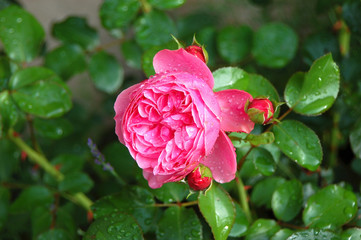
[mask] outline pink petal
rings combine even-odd
[[[235,178],[235,174],[237,167],[237,163],[236,158],[235,149],[232,143],[226,134],[221,130],[219,136],[214,146],[213,152],[209,155],[204,158],[202,164],[206,166],[211,170],[214,180],[221,183],[229,182]]]
[[[225,90],[214,93],[216,97],[221,110],[220,121],[221,119],[221,130],[226,131],[231,131],[236,132],[234,131],[249,133],[254,129],[254,123],[250,119],[248,115],[244,110],[247,100],[252,101],[253,99],[251,95],[245,91],[233,89],[228,89],[230,90]]]
[[[153,65],[156,73],[169,72],[187,72],[200,78],[204,80],[208,84],[211,89],[213,89],[214,83],[213,75],[207,66],[203,61],[187,52],[183,48],[176,50],[170,50],[166,49],[158,52],[153,59]]]
[[[131,100],[131,95],[140,85],[141,84],[136,84],[122,91],[118,96],[115,102],[114,106],[115,114],[116,112],[114,119],[116,123],[115,130],[116,133],[120,142],[124,144],[123,132],[122,125],[123,116]]]

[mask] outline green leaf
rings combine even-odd
[[[304,230],[302,231],[293,233],[287,240],[340,240],[340,237],[338,236],[334,233],[328,231],[315,229],[307,229],[309,230]]]
[[[348,229],[343,232],[342,231],[341,238],[343,240],[357,240],[361,239],[361,229],[357,228],[352,228]]]
[[[288,106],[298,113],[306,115],[317,115],[322,113],[329,109],[333,104],[337,96],[339,89],[340,76],[338,67],[332,58],[331,54],[328,54],[315,61],[307,73],[297,73],[292,76],[286,85],[285,94],[285,99]]]
[[[91,240],[95,239],[100,240],[111,240],[115,239],[136,240],[144,239],[142,235],[142,231],[135,219],[131,216],[124,213],[114,213],[101,217],[97,219],[91,224],[86,233],[83,240]]]
[[[2,124],[3,132],[7,132],[9,128],[13,127],[17,122],[19,117],[19,111],[11,97],[9,92],[7,91],[2,91],[4,92],[0,92],[0,127]],[[1,136],[1,131],[0,134]]]
[[[75,45],[63,45],[56,48],[46,54],[45,59],[45,66],[51,69],[64,80],[68,80],[73,76],[86,70],[87,65],[85,57],[85,53],[83,51],[79,46]]]
[[[31,225],[33,239],[36,239],[36,237],[47,230],[51,228],[52,220],[52,216],[51,211],[49,208],[45,207],[38,207],[34,209],[31,215]]]
[[[163,12],[154,10],[145,14],[136,21],[135,26],[135,38],[137,42],[142,48],[146,50],[153,46],[157,46],[168,43],[171,39],[171,34],[176,35],[176,28],[174,22]]]
[[[12,91],[12,96],[14,100],[20,108],[22,110],[28,113],[41,117],[47,118],[58,117],[69,111],[72,106],[70,91],[66,84],[51,70],[41,67],[30,67],[16,72],[10,80],[9,85]]]
[[[10,191],[7,189],[1,186],[0,187],[0,231],[2,230],[6,222],[8,215],[10,203]]]
[[[293,231],[289,229],[285,228],[284,229],[280,229],[275,235],[274,234],[270,240],[287,240],[289,236],[291,236],[293,233]]]
[[[166,44],[159,46],[152,47],[146,51],[145,52],[142,57],[142,68],[146,76],[148,76],[148,77],[155,74],[155,72],[153,66],[153,59],[156,53],[164,49],[177,49],[177,44],[173,41],[171,41]]]
[[[245,240],[259,240],[268,239],[272,236],[278,231],[280,230],[280,227],[274,220],[266,219],[259,218],[253,223],[247,232],[247,234],[245,238]]]
[[[245,214],[243,210],[239,204],[237,203],[235,203],[236,214],[235,221],[235,222],[229,235],[231,237],[240,237],[245,235],[247,230],[249,226],[249,223]]]
[[[58,229],[54,228],[43,233],[36,238],[36,240],[50,240],[48,239],[55,240],[69,240],[73,239],[67,234],[67,232],[62,229]]]
[[[157,198],[161,201],[165,203],[177,202],[181,202],[186,197],[189,192],[189,188],[187,184],[181,183],[175,183],[171,182],[173,183],[166,183],[160,188],[152,190],[152,191]]]
[[[229,63],[237,63],[243,60],[250,52],[252,44],[252,39],[253,35],[251,27],[246,26],[227,26],[221,30],[218,34],[217,39],[217,47],[221,57]]]
[[[297,35],[293,29],[282,23],[268,23],[260,28],[255,32],[253,40],[252,53],[255,59],[259,65],[271,68],[281,68],[288,64],[292,60],[296,53],[298,45],[298,39]]]
[[[357,122],[355,126],[351,132],[349,136],[351,145],[351,147],[355,155],[359,158],[361,158],[361,120]]]
[[[266,79],[259,75],[254,74],[250,74],[239,68],[233,67],[224,67],[226,68],[221,68],[213,72],[213,76],[215,81],[214,90],[216,92],[221,90],[230,89],[236,89],[243,90],[249,93],[254,97],[261,96],[269,96],[271,100],[279,101],[279,97],[277,91],[270,82]]]
[[[265,144],[269,144],[274,142],[274,134],[271,132],[265,132],[259,135],[249,134],[246,136],[245,140],[254,146],[264,145]]]
[[[59,190],[63,192],[77,193],[80,192],[86,192],[90,191],[94,184],[92,180],[87,174],[80,172],[75,172],[67,174],[66,174],[64,178],[59,184]]]
[[[273,127],[273,131],[275,136],[275,142],[284,154],[286,155],[291,159],[297,162],[299,165],[312,171],[314,171],[320,166],[322,159],[322,150],[319,138],[317,136],[312,130],[302,123],[294,120],[286,120],[278,124]]]
[[[103,217],[115,211],[118,212],[122,212],[133,215],[145,233],[150,231],[153,226],[155,220],[154,217],[156,213],[157,209],[153,206],[155,202],[152,194],[148,190],[138,187],[131,188],[122,189],[122,191],[116,194],[112,195],[108,195],[95,202],[91,207],[93,211],[95,220],[96,219]]]
[[[168,239],[176,240],[191,239],[193,240],[202,239],[202,227],[200,222],[196,214],[192,208],[188,208],[180,207],[174,206],[176,207],[170,207],[166,209],[163,215],[158,224],[157,230],[156,232],[157,240],[170,240]]]
[[[44,29],[36,19],[29,13],[25,10],[17,6],[13,5],[0,11],[0,38],[3,44],[5,51],[10,58],[15,61],[20,62],[30,62],[38,55],[45,36]]]
[[[83,49],[90,50],[94,49],[99,43],[99,37],[96,30],[89,26],[85,18],[72,16],[65,19],[64,21],[54,24],[52,30],[52,35],[61,41],[65,44],[75,44],[81,46]]]
[[[109,30],[117,28],[121,28],[125,26],[135,18],[138,11],[140,7],[140,2],[137,0],[105,0],[101,6],[99,14],[100,14],[101,23],[105,28]]]
[[[1,182],[6,181],[11,179],[11,177],[15,171],[18,167],[21,154],[21,152],[14,143],[9,140],[5,139],[1,139],[0,142],[0,154],[1,158],[0,165],[0,180]]]
[[[297,216],[300,211],[302,207],[303,201],[302,190],[302,184],[298,180],[294,179],[281,184],[275,191],[272,196],[272,209],[277,219],[288,222]]]
[[[201,193],[199,194],[198,201],[199,208],[203,216],[206,220],[211,228],[215,240],[227,239],[235,220],[235,208],[231,198],[227,193],[216,184],[213,184],[209,190],[205,194]]]
[[[36,207],[41,206],[49,206],[54,202],[54,198],[52,193],[45,187],[41,186],[31,186],[22,191],[21,193],[11,205],[10,208],[10,212],[13,213],[20,213],[34,210]]]
[[[8,81],[10,78],[12,73],[11,68],[11,66],[8,58],[4,56],[0,56],[0,92],[5,89],[7,89],[8,85]]]
[[[126,62],[129,66],[137,69],[141,69],[142,61],[141,62],[143,52],[139,45],[133,40],[127,40],[129,41],[124,41],[121,46],[121,50]]]
[[[251,202],[257,206],[258,207],[264,206],[268,208],[271,208],[271,204],[272,196],[275,190],[284,183],[287,181],[283,178],[279,177],[269,177],[258,182],[253,189],[251,195]]]
[[[107,93],[114,93],[119,89],[123,82],[123,78],[124,70],[118,62],[115,57],[103,51],[94,54],[91,58],[89,64],[89,69],[90,75],[95,85],[98,89],[103,91]]]
[[[336,185],[330,185],[319,191],[308,199],[306,207],[303,212],[303,220],[306,225],[311,227],[322,228],[337,228],[345,224],[351,220],[355,215],[357,211],[357,201],[356,197],[354,193]]]
[[[45,137],[47,137],[53,139],[59,139],[65,137],[69,135],[73,132],[73,125],[68,120],[64,118],[48,119],[34,118],[33,123],[37,133]]]
[[[270,152],[263,148],[254,148],[250,153],[247,158],[252,160],[255,167],[260,173],[266,176],[270,176],[275,172],[276,168],[276,164]]]
[[[63,174],[67,174],[79,172],[81,171],[85,162],[85,159],[82,157],[78,155],[70,154],[61,154],[63,155],[59,155],[50,161],[53,166],[59,165],[59,171],[63,173]]]
[[[180,7],[182,5],[187,1],[185,0],[148,0],[149,4],[150,4],[155,7],[162,10],[170,9]]]

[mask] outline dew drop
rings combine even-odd
[[[20,23],[24,20],[21,18],[17,18],[16,21],[18,23]]]

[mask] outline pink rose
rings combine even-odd
[[[150,188],[160,188],[164,183],[178,181],[184,178],[196,168],[200,163],[206,166],[211,170],[214,180],[222,183],[234,180],[237,162],[234,147],[224,131],[240,131],[249,133],[253,129],[254,125],[244,110],[245,103],[252,100],[252,96],[244,91],[236,90],[226,90],[214,93],[212,89],[214,85],[214,80],[212,74],[204,62],[182,49],[173,51],[169,50],[163,50],[157,53],[153,60],[153,64],[156,74],[152,77],[121,92],[117,98],[114,107],[116,114],[114,118],[116,123],[116,133],[119,139],[129,150],[139,167],[143,169],[143,175],[148,181]]]

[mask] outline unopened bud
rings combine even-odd
[[[264,125],[270,122],[270,121],[273,117],[274,113],[274,109],[271,101],[270,100],[265,98],[259,99],[255,98],[248,106],[247,113],[252,121],[259,124],[264,124]]]
[[[202,165],[200,165],[192,172],[187,176],[187,181],[190,188],[196,191],[199,191],[207,189],[210,185],[212,181],[212,179],[210,171],[208,168]]]

